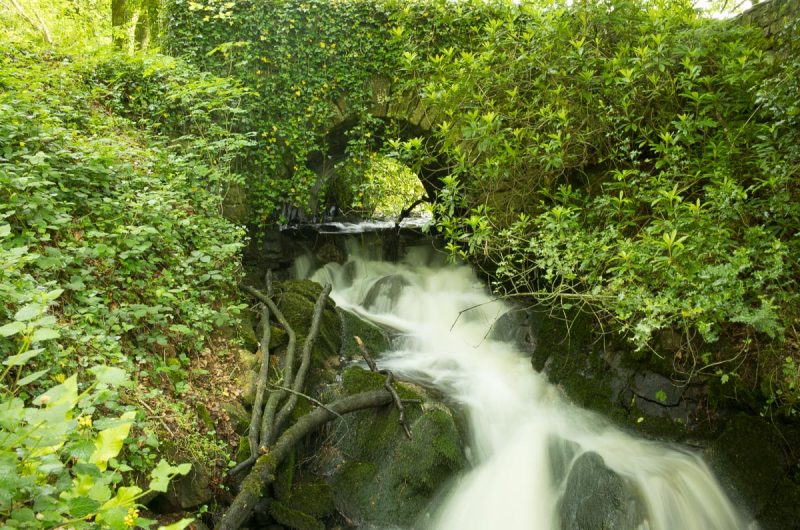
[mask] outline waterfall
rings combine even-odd
[[[417,527],[441,530],[552,530],[588,528],[581,513],[571,512],[575,500],[596,494],[598,488],[614,497],[613,514],[588,514],[606,521],[592,528],[667,530],[720,530],[753,529],[757,526],[735,509],[702,459],[687,448],[636,438],[614,426],[600,416],[573,405],[555,386],[550,384],[512,344],[490,339],[492,323],[511,307],[493,299],[468,266],[444,264],[431,250],[411,248],[402,262],[392,263],[370,259],[354,246],[345,264],[330,263],[313,272],[309,260],[298,260],[296,274],[334,286],[332,295],[337,305],[375,323],[398,332],[391,351],[383,355],[378,363],[404,379],[435,389],[460,406],[467,417],[470,431],[469,456],[471,466],[418,523]]]

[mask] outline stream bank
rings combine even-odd
[[[798,528],[799,489],[793,479],[794,461],[786,451],[792,432],[790,428],[780,430],[753,412],[731,406],[730,400],[719,400],[706,385],[675,386],[662,365],[642,359],[633,360],[625,344],[600,334],[595,321],[585,314],[566,319],[520,308],[499,318],[493,327],[491,338],[511,341],[530,356],[530,363],[578,405],[602,414],[624,429],[650,439],[682,444],[702,453],[735,504],[753,515],[762,529]],[[390,408],[360,412],[336,421],[297,448],[292,459],[280,469],[270,500],[262,502],[252,523],[257,528],[364,528],[413,525],[441,489],[470,464],[462,411],[417,385],[402,384],[400,390],[404,397],[424,400],[420,407],[409,407],[407,414],[415,437],[407,441],[397,423],[397,411]],[[363,390],[380,388],[384,378],[359,366],[360,353],[351,337],[358,334],[376,357],[391,346],[391,334],[329,303],[324,313],[321,337],[316,345],[308,395],[322,402]],[[595,492],[591,495],[569,494],[561,505],[563,529],[630,528],[633,523],[620,507],[637,501],[634,493],[594,453],[586,453],[574,464],[567,490]],[[295,329],[307,329],[320,286],[308,280],[284,280],[276,284],[281,306]],[[300,253],[310,251],[314,267],[327,262],[344,262],[347,250],[339,237],[319,233],[302,243],[294,236],[283,245],[294,254],[279,259],[288,264]],[[273,327],[271,349],[280,353],[288,338],[278,327]],[[387,280],[378,284],[374,298],[402,288],[401,282]],[[249,281],[258,286],[263,269],[252,268]],[[239,461],[247,456],[246,436],[240,437]],[[252,405],[252,391],[244,391],[244,406]],[[295,413],[297,418],[313,406],[307,402]],[[377,243],[374,235],[359,235],[363,242]],[[284,266],[283,278],[292,276]],[[251,323],[256,336],[261,332]]]

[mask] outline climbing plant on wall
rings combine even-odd
[[[168,0],[166,8],[167,49],[217,73],[237,76],[258,93],[250,109],[250,126],[259,132],[258,145],[249,156],[252,176],[248,186],[255,212],[254,222],[275,221],[278,209],[288,201],[292,206],[314,210],[323,198],[316,187],[316,174],[307,163],[310,156],[326,152],[326,134],[334,124],[350,122],[348,158],[363,161],[383,144],[377,132],[388,125],[370,115],[379,88],[389,87],[391,97],[415,88],[402,82],[401,65],[426,55],[437,46],[459,42],[463,47],[483,18],[506,5],[476,2],[452,3],[441,0],[413,2],[344,0],[332,2],[321,0],[264,2],[207,0]],[[414,44],[415,53],[400,53],[405,44]]]

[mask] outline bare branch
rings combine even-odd
[[[265,488],[273,482],[277,468],[288,456],[295,445],[312,432],[329,421],[344,414],[369,408],[378,407],[388,404],[393,400],[391,394],[385,390],[358,393],[337,401],[325,407],[318,407],[301,418],[281,435],[273,446],[257,460],[253,468],[244,481],[240,492],[221,519],[215,530],[238,530],[251,514],[255,505],[262,495]]]
[[[307,336],[304,342],[301,364],[291,385],[292,390],[291,395],[279,412],[276,418],[272,432],[272,436],[275,437],[291,414],[296,406],[298,395],[303,389],[305,382],[306,375],[310,366],[312,349],[315,341],[319,334],[322,317],[331,288],[331,285],[326,285],[323,289],[318,298],[315,305],[311,327]],[[270,445],[273,440],[266,440],[266,444]]]
[[[10,0],[12,4],[18,12],[34,29],[43,34],[47,43],[53,48],[53,42],[49,30],[47,26],[39,14],[34,9],[34,13],[38,21],[38,23],[31,18],[26,12],[18,0]]]

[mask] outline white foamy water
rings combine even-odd
[[[404,338],[396,342],[401,345],[381,358],[379,364],[406,380],[437,389],[463,408],[470,426],[470,467],[427,516],[422,517],[416,527],[443,530],[551,530],[582,527],[580,521],[567,524],[560,508],[572,465],[583,453],[594,452],[625,482],[626,500],[613,528],[660,530],[741,530],[758,528],[735,509],[702,459],[687,449],[636,438],[607,423],[603,418],[574,406],[509,343],[488,339],[493,322],[511,307],[493,300],[469,267],[434,263],[430,252],[413,249],[401,264],[362,259],[353,248],[347,264],[330,264],[312,273],[307,262],[298,261],[297,275],[332,284],[335,303],[371,321],[398,331]]]

